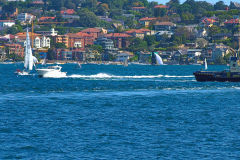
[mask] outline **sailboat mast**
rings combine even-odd
[[[33,36],[34,28],[33,19],[32,21],[32,31],[31,38],[32,42],[31,46],[33,49],[33,45],[34,41],[33,42],[34,38]]]

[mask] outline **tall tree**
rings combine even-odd
[[[218,3],[217,1],[215,5],[214,3],[214,9],[217,10],[224,10],[229,6],[225,5],[226,4],[222,1],[218,1]]]

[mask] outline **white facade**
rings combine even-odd
[[[15,21],[11,20],[0,20],[0,27],[13,27],[11,26],[15,25]]]
[[[34,47],[37,48],[50,48],[50,38],[48,37],[42,36],[44,37],[36,37],[34,41]]]
[[[30,14],[26,13],[20,13],[22,14],[18,14],[17,19],[18,20],[22,22],[31,22],[34,18],[34,16]]]
[[[82,46],[81,41],[77,41],[74,43],[74,47],[77,48],[81,48]]]

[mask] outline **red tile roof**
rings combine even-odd
[[[21,45],[19,44],[11,44],[7,43],[9,44],[5,44],[5,46],[12,47],[21,47]]]
[[[240,20],[238,19],[231,19],[227,21],[226,20],[225,24],[239,24],[240,22]]]
[[[165,9],[163,8],[167,9],[169,7],[165,5],[157,5],[153,7],[156,8],[162,8]]]
[[[150,30],[148,29],[130,29],[132,30],[126,31],[127,34],[138,33],[142,33],[143,34],[145,32],[150,32]]]
[[[13,20],[0,20],[0,22],[16,22]]]
[[[132,7],[132,9],[146,9],[146,7]]]
[[[102,31],[100,29],[94,28],[88,28],[83,30],[80,32],[89,33],[100,33]]]
[[[105,36],[105,37],[109,37],[122,38],[126,38],[131,37],[131,36],[125,33],[111,33],[106,35]]]
[[[141,30],[143,32],[150,32],[150,30],[149,29],[141,28],[143,29],[138,29]]]
[[[153,18],[149,17],[145,17],[143,18],[142,18],[138,21],[149,21],[156,20],[158,18],[152,17]]]
[[[89,37],[94,37],[91,35],[86,33],[80,32],[76,33],[70,33],[66,34],[67,36],[72,37],[80,38]]]
[[[45,3],[41,0],[35,0],[37,1],[33,1],[32,4],[39,4],[43,5]]]
[[[175,24],[171,22],[156,22],[155,25],[168,26],[175,26]]]
[[[66,9],[68,10],[63,10],[62,9],[61,14],[69,14],[70,15],[75,13],[76,12],[72,9]]]
[[[94,37],[91,35],[83,32],[79,32],[75,34],[79,35],[77,36],[86,37]]]
[[[40,16],[39,21],[50,20],[50,19],[53,20],[57,17],[41,17]]]
[[[215,23],[217,21],[211,18],[206,18],[201,21],[204,23]]]

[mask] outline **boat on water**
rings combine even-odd
[[[66,76],[66,72],[61,72],[62,67],[58,65],[53,65],[55,66],[50,66],[36,69],[37,72],[39,77],[41,78],[46,77],[64,77]],[[46,60],[45,58],[42,62],[42,65],[45,66],[46,64]]]
[[[240,82],[240,66],[238,64],[238,58],[236,57],[231,57],[230,60],[230,68],[228,70],[218,71],[206,71],[207,69],[207,63],[205,59],[205,71],[197,71],[193,73],[197,81],[202,82],[206,81],[210,81],[227,82],[225,81],[232,82]]]
[[[156,53],[152,53],[152,64],[155,65],[165,65],[163,62],[162,58],[160,57],[161,56]]]
[[[35,66],[35,65],[38,61],[36,57],[34,55],[33,57],[32,50],[30,42],[30,39],[28,31],[28,30],[27,28],[26,39],[26,43],[24,57],[24,68],[23,70],[17,69],[15,73],[18,75],[29,75],[29,73],[33,70],[33,66]]]
[[[37,58],[32,55],[32,51],[30,39],[28,30],[27,28],[26,39],[25,53],[24,60],[24,70],[17,69],[16,74],[21,75],[29,75],[29,74],[33,69],[34,65],[35,67],[35,69],[38,74],[39,77],[61,77],[66,76],[66,72],[61,72],[62,67],[58,65],[54,66],[50,66],[42,68],[36,68],[35,64],[38,63]],[[45,58],[42,64],[43,65],[47,64],[46,63],[46,59]]]
[[[39,77],[43,78],[44,77],[64,77],[66,76],[66,72],[63,72],[61,71],[62,67],[58,65],[54,66],[49,66],[45,68],[40,68],[35,70],[37,71]]]

